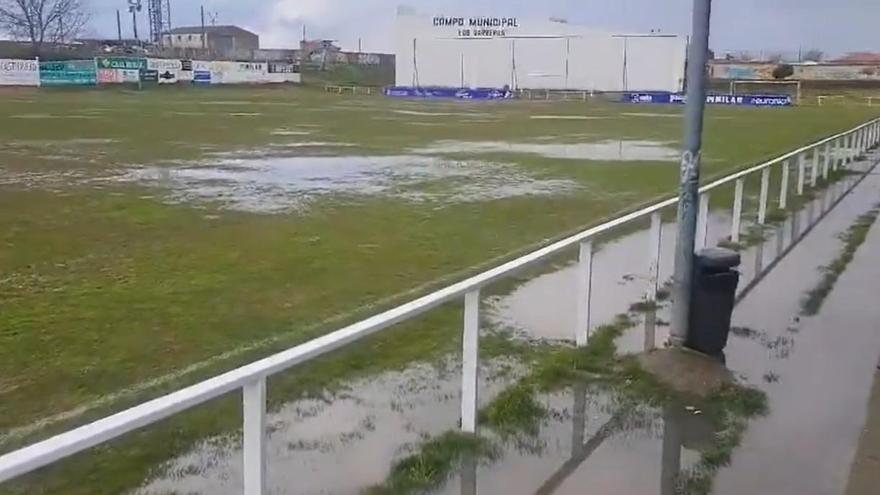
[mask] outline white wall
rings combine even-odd
[[[516,82],[517,88],[548,89],[581,89],[603,91],[645,90],[678,91],[682,89],[685,66],[686,40],[682,36],[654,35],[619,36],[609,32],[560,23],[512,18],[489,18],[490,27],[470,26],[484,18],[452,17],[432,17],[404,14],[397,17],[396,85],[434,86],[501,87]]]
[[[626,37],[625,41],[626,55],[626,91],[656,90],[659,82],[665,81],[676,88],[670,91],[679,91],[683,88],[686,53],[686,40],[679,37]]]

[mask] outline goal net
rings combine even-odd
[[[797,80],[731,80],[729,90],[731,95],[744,94],[749,94],[790,95],[795,104],[800,104],[802,100],[802,86],[801,81]]]

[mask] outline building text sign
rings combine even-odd
[[[457,28],[457,33],[459,37],[502,37],[507,36],[507,30],[521,27],[517,17],[457,17],[437,16],[433,18],[433,26],[445,28]]]

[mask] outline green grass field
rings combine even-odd
[[[550,239],[675,191],[678,164],[667,156],[680,145],[680,108],[593,102],[418,102],[331,95],[313,89],[199,88],[157,88],[148,91],[104,90],[17,91],[0,94],[0,120],[4,137],[0,152],[0,433],[2,451],[313,337]],[[826,107],[773,109],[709,108],[706,126],[703,178],[717,177],[865,121],[879,113],[868,107]],[[353,377],[440,355],[457,345],[458,307],[435,312],[392,336],[381,336],[306,369],[288,387],[272,389],[276,401]],[[21,488],[20,493],[113,493],[141,482],[150,465],[191,442],[194,434],[225,427],[218,420],[201,418],[202,425],[166,444],[116,456],[111,449],[98,452],[119,475],[102,487],[65,480]],[[271,160],[294,160],[291,166],[334,167],[325,174],[290,177],[285,166],[262,173]],[[256,183],[234,167],[257,158]],[[372,161],[362,170],[347,170],[363,156]],[[423,164],[395,175],[394,167],[406,167],[410,161]],[[633,160],[614,155],[632,152]]]

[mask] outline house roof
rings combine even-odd
[[[257,34],[237,26],[229,25],[222,25],[218,26],[206,26],[203,28],[200,26],[190,26],[178,27],[164,33],[173,35],[180,34],[200,34],[204,31],[210,35],[211,34],[226,36],[234,36],[244,34],[253,36],[257,36]]]
[[[832,61],[836,63],[880,63],[880,53],[864,52],[852,52]]]

